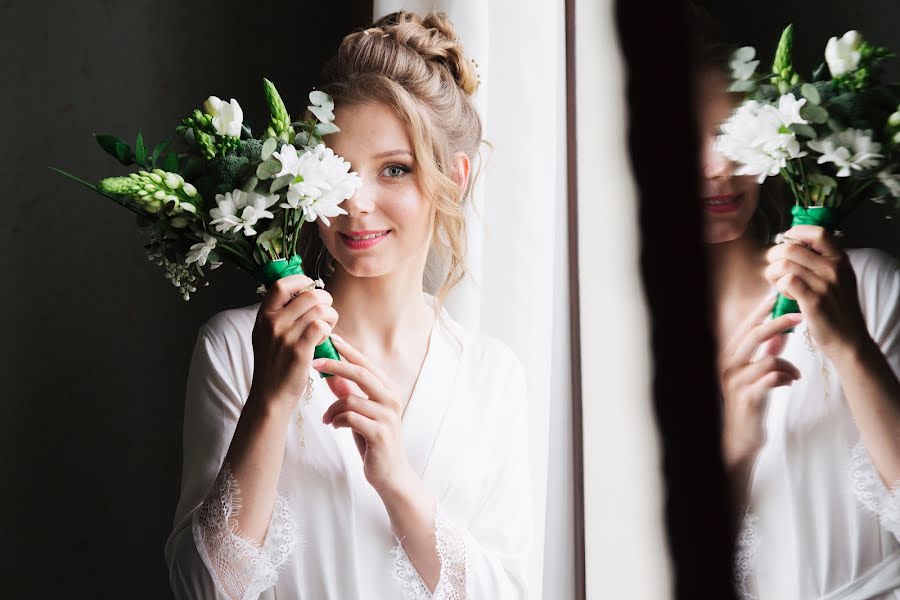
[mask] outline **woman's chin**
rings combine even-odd
[[[720,223],[704,226],[704,242],[708,244],[718,244],[731,242],[740,238],[744,233],[746,228],[737,227],[732,225],[728,225]]]

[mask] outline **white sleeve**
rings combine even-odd
[[[521,365],[515,360],[514,370],[507,376],[508,394],[505,412],[512,420],[504,429],[514,433],[501,441],[491,485],[484,490],[481,509],[473,521],[466,526],[452,522],[438,505],[435,517],[436,550],[441,562],[440,578],[432,595],[398,542],[394,549],[394,577],[400,582],[406,600],[461,600],[494,599],[515,600],[527,598],[527,565],[533,539],[533,521],[530,497],[531,484],[528,463],[528,431],[527,412],[521,409],[526,405],[525,375]]]
[[[859,265],[854,265],[857,275],[862,307],[870,334],[881,350],[896,376],[900,378],[900,269],[893,257],[883,252],[868,249],[864,251],[858,251]],[[859,502],[877,515],[883,528],[890,532],[900,540],[900,480],[887,487],[872,463],[865,447],[860,440],[852,450],[851,478],[853,489]]]
[[[224,458],[233,436],[244,401],[233,376],[236,366],[224,360],[216,342],[224,338],[207,324],[199,332],[189,369],[184,417],[182,486],[173,529],[165,550],[172,591],[177,599],[251,600],[276,583],[278,569],[292,553],[295,543],[295,525],[285,499],[277,494],[265,542],[261,545],[241,536],[236,527],[236,517],[240,508],[240,488]]]

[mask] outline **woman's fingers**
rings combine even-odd
[[[802,304],[814,301],[815,293],[811,287],[801,276],[794,274],[787,274],[778,279],[775,283],[775,287],[783,294],[789,298],[794,299]]]
[[[809,288],[820,294],[825,293],[828,287],[827,281],[814,271],[798,263],[785,259],[781,259],[768,265],[764,271],[764,275],[771,284],[776,285],[779,280],[789,275],[793,275],[806,283]],[[825,277],[831,277],[830,271]]]
[[[270,286],[261,304],[260,312],[266,313],[278,311],[291,302],[292,298],[306,287],[310,285],[312,281],[308,276],[296,274],[298,275],[291,275],[281,278]]]
[[[773,385],[765,386],[766,383],[771,383],[774,379],[779,385],[786,385],[795,380],[799,379],[801,375],[797,367],[785,359],[769,355],[755,362],[747,365],[736,372],[729,378],[728,385],[730,389],[729,397],[763,398],[767,389],[778,386]]]
[[[383,385],[387,386],[389,381],[388,376],[370,362],[366,357],[348,342],[338,335],[333,334],[332,339],[338,352],[344,360],[351,363],[362,367],[368,370],[380,380]]]
[[[734,354],[737,348],[750,331],[760,323],[771,311],[775,303],[776,297],[774,295],[765,297],[738,327],[726,345],[723,353],[727,358]]]
[[[753,359],[758,347],[775,336],[797,325],[803,320],[803,315],[796,313],[791,313],[778,318],[766,321],[758,325],[747,334],[735,350],[732,356],[732,362],[738,364],[748,363]]]
[[[796,240],[805,244],[812,250],[821,255],[827,258],[839,258],[842,254],[842,252],[835,242],[833,237],[824,227],[809,225],[796,225],[783,233],[783,236]]]
[[[324,290],[318,289],[307,289],[292,299],[279,313],[278,317],[288,323],[297,320],[308,311],[317,305],[330,306],[332,305],[333,300],[330,294]]]
[[[352,394],[333,402],[323,415],[323,423],[327,424],[331,424],[336,415],[350,411],[357,413],[372,420],[383,421],[392,417],[385,407],[376,402],[364,397]]]
[[[389,400],[389,396],[385,387],[379,379],[370,371],[363,367],[344,360],[340,361],[330,359],[320,358],[312,362],[313,368],[320,372],[344,378],[356,384],[367,397],[378,402],[385,402]]]
[[[344,428],[349,428],[364,438],[367,444],[380,445],[387,439],[387,433],[384,427],[374,420],[353,411],[347,411],[335,415],[331,424],[335,429]]]
[[[828,279],[835,269],[835,263],[834,259],[827,258],[807,247],[801,244],[795,243],[784,243],[773,246],[767,253],[767,260],[772,264],[782,261],[789,261],[805,268],[815,273],[824,279]]]

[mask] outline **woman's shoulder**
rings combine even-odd
[[[224,310],[215,314],[200,326],[199,333],[218,343],[249,341],[261,303],[257,303],[252,305]]]
[[[886,328],[892,330],[900,317],[900,306],[897,301],[900,297],[900,263],[891,255],[883,251],[871,248],[848,249],[847,254],[857,280],[858,294],[861,308],[869,327],[876,339],[885,335]]]
[[[508,344],[496,337],[476,331],[461,324],[444,311],[441,319],[445,328],[461,352],[463,360],[466,364],[474,368],[485,372],[506,375],[524,376],[524,368],[520,360]]]
[[[900,270],[900,264],[897,259],[890,254],[882,250],[874,248],[853,248],[846,251],[851,264],[857,276],[869,276],[880,277],[896,275]]]

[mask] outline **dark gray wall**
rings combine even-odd
[[[856,29],[870,42],[890,48],[900,57],[900,3],[895,0],[854,0],[850,2],[829,2],[814,0],[707,0],[699,2],[726,29],[731,41],[739,45],[755,45],[764,64],[770,64],[782,30],[788,23],[795,23],[795,61],[802,74],[809,75],[814,67],[824,59],[824,47],[830,37],[843,35],[847,30]],[[842,243],[848,247],[877,247],[888,251],[900,259],[900,214],[891,220],[884,218],[889,212],[885,207],[866,203],[848,218],[841,228],[845,234]],[[887,72],[889,80],[900,81],[900,60],[895,59]]]
[[[296,115],[301,111],[321,65],[343,35],[371,18],[371,2],[360,0],[338,2],[132,1],[33,2],[3,1],[0,28],[3,62],[3,215],[0,219],[0,255],[3,259],[0,447],[2,451],[3,553],[0,598],[169,598],[163,551],[179,491],[183,390],[190,353],[198,327],[218,310],[256,302],[255,284],[242,274],[217,270],[207,287],[186,304],[145,256],[131,214],[96,194],[45,169],[52,164],[93,181],[127,171],[99,149],[90,134],[111,133],[133,141],[139,127],[151,144],[171,134],[175,125],[209,95],[239,98],[247,119],[257,130],[267,121],[260,79],[272,78]]]

